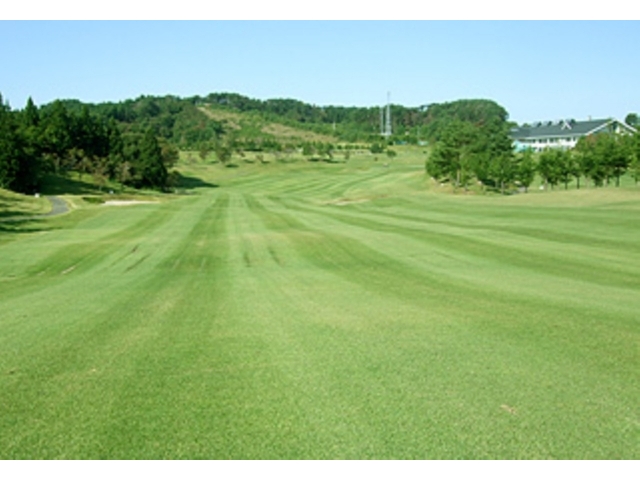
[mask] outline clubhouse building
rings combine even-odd
[[[572,149],[580,137],[603,133],[634,134],[637,130],[623,122],[610,118],[609,119],[578,121],[572,119],[553,122],[537,122],[531,125],[526,124],[520,127],[516,127],[511,130],[511,136],[514,142],[515,150],[520,151],[527,149],[538,151],[548,148]]]

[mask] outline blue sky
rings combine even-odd
[[[117,101],[145,94],[205,95],[211,92],[235,92],[254,98],[293,98],[318,105],[371,106],[384,103],[390,90],[392,102],[412,106],[470,98],[489,98],[504,106],[516,122],[566,118],[624,117],[628,112],[640,112],[640,22],[493,21],[283,21],[119,22],[91,21],[64,22],[2,21],[0,25],[0,92],[13,108],[22,108],[30,95],[38,105],[60,98],[75,98],[88,102]]]

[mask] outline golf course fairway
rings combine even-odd
[[[217,165],[186,166],[184,171],[213,184],[154,203],[117,206],[90,205],[57,217],[33,219],[20,230],[0,230],[0,457],[4,459],[478,459],[639,459],[640,447],[640,189],[611,187],[502,196],[441,193],[427,188],[422,161],[389,165],[358,158],[345,164],[242,165],[234,170]]]

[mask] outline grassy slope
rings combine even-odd
[[[23,233],[30,230],[37,232],[38,228],[34,220],[34,216],[45,214],[51,211],[52,207],[51,203],[44,197],[35,198],[34,196],[29,196],[15,193],[4,189],[0,189],[0,244],[8,242],[15,238],[16,234]]]
[[[46,213],[51,210],[51,203],[44,197],[37,198],[30,196],[18,194],[8,190],[0,189],[0,221],[4,218],[11,217],[28,216]]]
[[[0,457],[10,458],[639,458],[640,330],[638,326],[640,259],[637,192],[630,189],[532,194],[506,198],[436,195],[425,191],[419,155],[386,167],[368,157],[352,159],[347,165],[244,165],[238,169],[193,165],[185,172],[221,185],[172,202],[131,207],[92,207],[43,222],[43,229],[0,244]]]

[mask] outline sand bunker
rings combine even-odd
[[[327,205],[343,206],[346,205],[363,203],[368,202],[372,200],[371,198],[364,198],[356,199],[340,198],[342,199],[332,200],[324,203]]]
[[[149,204],[158,203],[157,201],[153,201],[131,200],[108,200],[103,203],[104,206],[124,206],[142,204]]]

